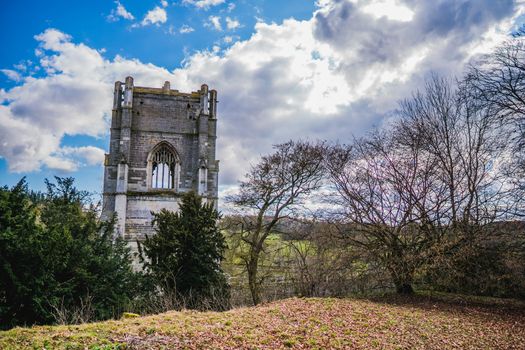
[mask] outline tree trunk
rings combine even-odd
[[[396,291],[398,294],[402,294],[407,295],[413,294],[414,291],[411,284],[409,283],[403,283],[399,284],[396,284]]]
[[[406,263],[401,262],[397,262],[391,266],[390,270],[395,287],[398,294],[402,294],[406,295],[413,294],[414,291],[412,287],[413,275],[414,271],[410,267],[406,265]]]
[[[250,292],[252,297],[253,304],[256,305],[260,303],[261,301],[259,288],[259,284],[257,281],[258,264],[258,260],[259,254],[256,252],[252,252],[247,267],[248,279]]]

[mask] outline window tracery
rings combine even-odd
[[[175,189],[176,187],[178,164],[178,159],[172,150],[167,145],[163,144],[156,150],[155,150],[151,157],[151,188],[166,189]]]

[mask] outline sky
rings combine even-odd
[[[188,92],[198,90],[203,83],[218,91],[218,123],[217,158],[221,160],[220,196],[235,190],[237,183],[260,156],[272,152],[272,145],[292,139],[314,140],[318,139],[344,143],[388,122],[401,99],[409,97],[432,73],[452,78],[461,76],[466,64],[480,58],[509,37],[510,33],[524,23],[525,0],[316,0],[219,0],[23,1],[3,0],[0,19],[0,185],[13,186],[25,175],[32,189],[44,189],[44,179],[56,176],[73,176],[80,188],[100,195],[103,179],[103,158],[109,147],[109,126],[114,82],[131,74],[137,86],[162,87],[164,81],[170,81],[173,89]]]

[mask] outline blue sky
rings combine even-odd
[[[43,178],[54,176],[75,176],[80,188],[100,193],[103,172],[101,161],[108,146],[108,117],[110,113],[112,83],[132,74],[137,85],[160,87],[166,79],[178,90],[196,90],[203,82],[219,91],[219,125],[218,156],[221,161],[220,183],[223,193],[233,188],[251,164],[274,144],[291,138],[322,139],[344,142],[386,122],[399,99],[409,96],[433,71],[451,77],[460,75],[466,63],[476,59],[506,39],[511,31],[523,23],[524,2],[511,0],[441,1],[391,0],[292,0],[280,1],[174,0],[156,1],[123,0],[118,1],[16,1],[4,2],[0,17],[2,52],[0,59],[0,184],[12,185],[26,175],[32,188],[43,189]]]
[[[140,22],[148,12],[157,6],[162,7],[160,1],[125,0],[119,3],[137,20],[128,20],[117,16],[114,21],[108,18],[116,7],[116,3],[112,1],[54,1],[31,1],[27,2],[11,1],[4,3],[1,18],[3,51],[0,63],[5,67],[9,67],[23,60],[34,58],[35,42],[34,36],[49,28],[55,28],[72,36],[76,42],[82,42],[94,48],[105,48],[107,57],[112,57],[118,54],[171,69],[179,67],[187,51],[189,55],[194,51],[212,47],[216,41],[220,41],[226,33],[208,29],[202,25],[208,21],[209,16],[216,15],[238,20],[242,26],[227,33],[245,39],[252,34],[257,18],[269,22],[281,22],[284,18],[309,19],[315,7],[313,2],[301,0],[271,1],[259,0],[223,2],[206,10],[180,1],[170,1],[166,9],[167,21],[158,25],[148,25],[141,28],[131,28],[133,23]],[[190,26],[194,31],[182,36],[178,31],[184,25]],[[5,76],[1,78],[3,86],[9,86],[9,81]],[[229,4],[234,4],[235,8],[228,11]]]

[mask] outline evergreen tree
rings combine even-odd
[[[76,190],[72,178],[57,178],[55,184],[46,180],[48,191],[44,196],[29,192],[24,179],[11,189],[4,187],[0,189],[0,322],[3,329],[18,325],[30,325],[35,323],[76,322],[107,318],[118,315],[134,295],[135,275],[131,268],[131,262],[128,249],[122,240],[112,240],[113,224],[99,222],[97,208],[87,203],[88,193]]]
[[[210,305],[216,309],[223,309],[229,307],[229,288],[220,265],[226,247],[224,238],[217,225],[220,215],[214,208],[212,204],[203,204],[201,197],[192,192],[183,195],[179,212],[171,212],[164,209],[154,215],[153,223],[156,227],[156,234],[152,237],[146,237],[141,254],[145,269],[163,291],[170,294],[174,293],[185,300],[188,307],[197,308]]]
[[[80,307],[79,303],[84,298],[91,298],[94,315],[95,319],[104,319],[117,315],[133,297],[136,277],[132,271],[130,254],[125,242],[121,239],[113,239],[113,221],[107,222],[99,222],[97,209],[93,204],[87,205],[86,200],[90,196],[87,192],[77,190],[74,186],[72,178],[60,178],[56,177],[56,185],[46,180],[47,189],[46,204],[42,211],[42,221],[45,225],[48,236],[55,237],[58,244],[48,250],[54,257],[47,269],[54,272],[58,292],[51,304],[63,303],[68,308]],[[57,300],[56,296],[62,299]]]
[[[0,328],[9,328],[13,326],[48,319],[40,316],[46,314],[44,302],[48,277],[43,264],[46,254],[47,242],[43,228],[37,222],[38,208],[29,199],[27,195],[27,184],[24,177],[17,185],[10,189],[5,186],[0,189]]]

